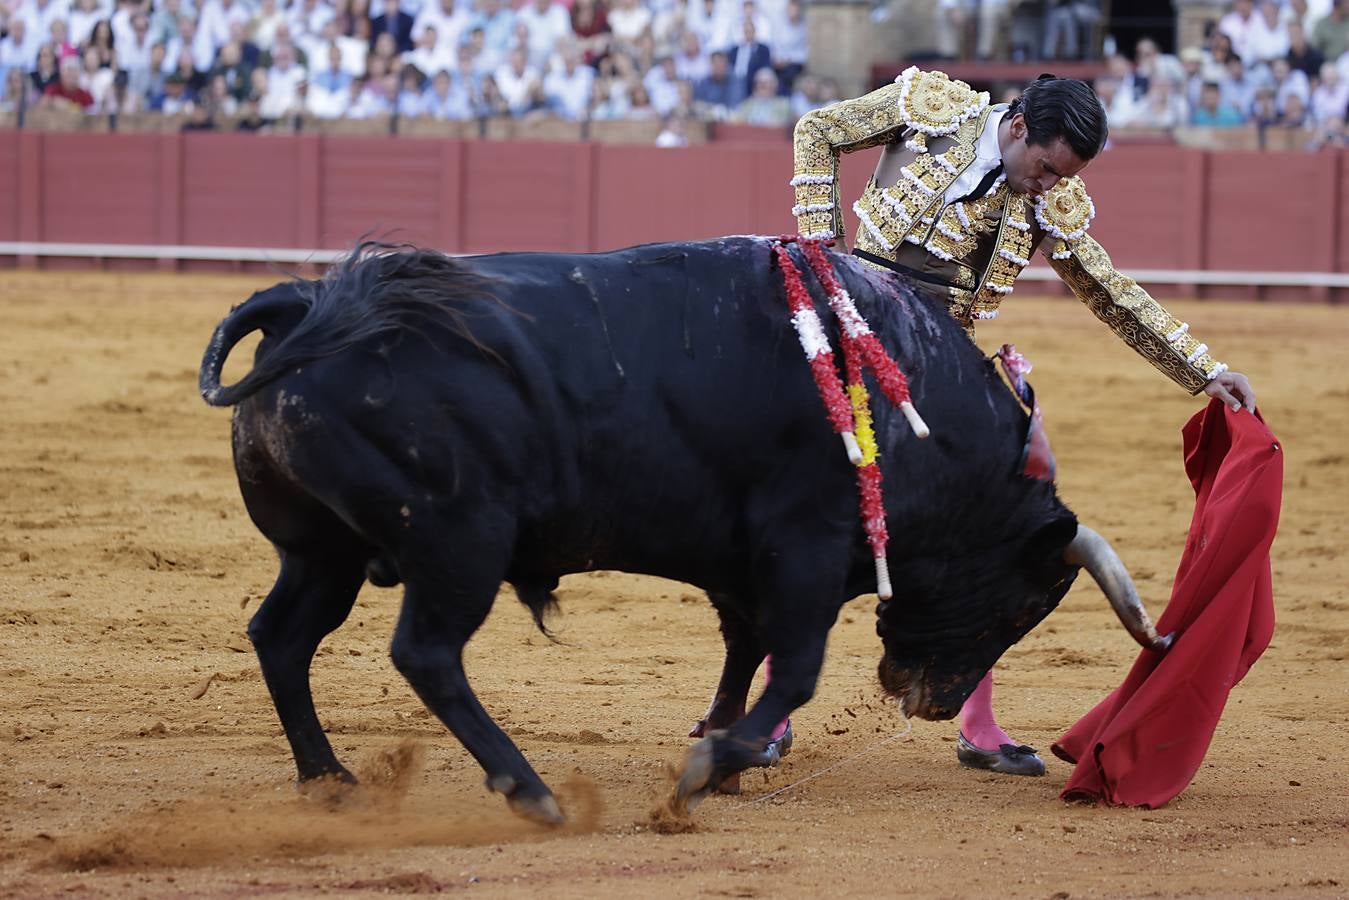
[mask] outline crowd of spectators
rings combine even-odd
[[[788,126],[803,112],[840,98],[837,84],[806,72],[807,42],[803,0],[164,0],[0,0],[0,111],[57,108],[102,115],[150,111],[187,116],[191,127],[211,127],[220,116],[252,129],[306,115],[324,119],[398,117],[458,120],[545,115],[571,120],[662,120],[668,124],[662,140],[679,144],[684,120],[722,120]]]
[[[1095,89],[1105,104],[1111,129],[1172,129],[1186,125],[1222,129],[1253,125],[1261,129],[1289,129],[1309,132],[1307,146],[1315,147],[1346,142],[1346,113],[1349,101],[1349,0],[1236,0],[1210,30],[1203,46],[1187,46],[1175,55],[1161,53],[1154,40],[1139,40],[1132,59],[1117,54],[1106,58],[1106,73],[1095,81]]]
[[[1094,35],[1107,19],[1100,0],[964,0],[935,0],[936,17],[935,24],[936,54],[944,58],[973,58],[983,60],[1006,56],[1018,61],[1032,60],[1076,59],[1095,54]]]
[[[154,112],[183,116],[189,127],[212,127],[223,117],[235,128],[257,129],[305,115],[317,118],[474,120],[550,116],[573,121],[658,120],[665,123],[661,143],[683,144],[686,122],[699,119],[785,127],[808,110],[840,99],[838,84],[808,71],[805,0],[0,0],[0,112],[53,108],[99,115]],[[1139,40],[1130,57],[1112,52],[1095,84],[1114,130],[1243,126],[1310,130],[1310,146],[1345,143],[1349,87],[1349,0],[1234,0],[1200,45],[1167,55],[1152,39]],[[971,53],[988,57],[1017,0],[935,0],[938,42],[954,53],[960,35],[972,36]],[[1086,35],[1100,23],[1099,4],[1085,0],[1051,0],[1036,23],[1046,58],[1089,54]]]

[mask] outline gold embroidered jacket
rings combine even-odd
[[[955,285],[947,291],[950,311],[973,337],[975,321],[994,317],[1037,244],[1075,295],[1131,347],[1179,385],[1194,393],[1227,367],[1211,358],[1205,346],[1132,279],[1116,271],[1104,249],[1086,233],[1096,210],[1080,178],[1067,178],[1036,201],[1011,191],[1000,176],[983,196],[947,203],[946,191],[976,159],[976,147],[990,113],[988,96],[939,72],[921,72],[912,66],[893,83],[864,96],[808,113],[795,125],[795,214],[801,236],[837,238],[842,229],[838,176],[839,154],[902,141],[914,158],[900,168],[893,184],[881,185],[873,178],[853,208],[859,219],[856,247]]]

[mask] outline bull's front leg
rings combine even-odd
[[[756,670],[764,660],[765,654],[749,618],[752,614],[752,601],[740,595],[709,591],[709,597],[718,613],[725,646],[725,656],[722,673],[712,701],[706,713],[689,732],[689,736],[701,738],[712,732],[726,729],[744,717],[748,693]],[[738,772],[725,777],[715,788],[719,793],[738,794],[740,789]]]
[[[721,676],[713,698],[703,718],[697,721],[689,733],[689,737],[703,737],[711,730],[725,729],[744,716],[748,692],[755,672],[763,661],[765,653],[748,617],[752,614],[751,601],[731,594],[709,592],[709,598],[718,613],[725,649],[725,656]]]
[[[748,714],[723,730],[713,730],[689,751],[675,789],[675,809],[692,809],[714,787],[747,768],[761,764],[764,749],[775,727],[813,696],[823,662],[828,632],[842,603],[842,573],[846,571],[846,554],[837,554],[838,564],[824,563],[820,554],[799,551],[810,543],[764,556],[767,561],[759,574],[760,596],[769,608],[761,617],[760,642],[773,657],[773,679]]]

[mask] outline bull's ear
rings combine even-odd
[[[1037,576],[1055,583],[1061,578],[1064,568],[1063,555],[1065,550],[1076,536],[1078,525],[1076,518],[1069,512],[1056,517],[1031,535],[1024,548],[1023,564]]]

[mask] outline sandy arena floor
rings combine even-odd
[[[1177,302],[1173,305],[1224,358],[1254,378],[1267,419],[1286,445],[1286,495],[1274,566],[1279,625],[1271,648],[1234,693],[1203,770],[1179,800],[1155,812],[1066,806],[1057,799],[1070,767],[1051,758],[1046,779],[1001,778],[956,766],[953,723],[905,723],[878,695],[871,598],[853,602],[835,630],[818,697],[795,717],[797,748],[780,770],[747,774],[744,796],[706,801],[692,833],[653,834],[649,816],[715,682],[722,652],[712,609],[691,588],[609,572],[571,578],[562,585],[561,645],[548,645],[508,592],[469,649],[469,672],[482,699],[560,795],[572,824],[553,832],[522,823],[482,787],[481,770],[416,700],[385,653],[400,595],[367,587],[348,623],[322,646],[313,671],[318,708],[338,751],[373,787],[338,811],[296,794],[291,759],[243,629],[275,575],[274,555],[244,515],[229,457],[229,412],[207,408],[195,394],[196,368],[208,334],[231,305],[271,278],[7,273],[0,284],[0,893],[12,896],[289,896],[451,892],[508,897],[758,896],[1349,896],[1349,604],[1346,507],[1349,502],[1349,308]],[[1199,405],[1138,360],[1076,303],[1018,298],[981,338],[990,347],[1010,338],[1038,365],[1034,378],[1059,458],[1062,494],[1084,520],[1114,538],[1156,615],[1167,597],[1193,503],[1181,466],[1179,429]],[[1136,651],[1086,577],[1050,619],[1004,657],[997,670],[1000,717],[1017,738],[1042,748],[1121,680]],[[768,791],[838,766],[761,804]]]

